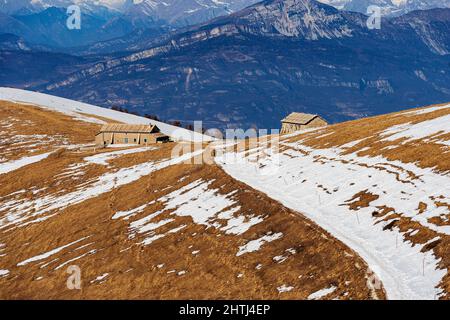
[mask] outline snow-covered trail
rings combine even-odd
[[[351,163],[344,164],[334,159],[337,155],[324,150],[313,151],[308,157],[290,149],[280,155],[279,162],[274,168],[263,173],[259,169],[260,163],[256,163],[238,154],[241,159],[236,163],[225,156],[216,158],[217,163],[232,177],[262,192],[287,207],[304,215],[329,232],[360,255],[367,263],[372,271],[379,277],[385,288],[389,299],[435,300],[441,292],[436,288],[448,270],[438,269],[439,260],[430,252],[420,252],[424,245],[413,245],[403,239],[403,235],[396,226],[390,230],[382,230],[390,222],[378,221],[372,216],[372,212],[377,210],[376,205],[386,204],[395,208],[400,206],[398,213],[409,212],[407,195],[401,192],[405,190],[414,197],[419,197],[423,194],[432,195],[430,189],[441,192],[435,187],[445,182],[446,178],[422,174],[423,183],[415,182],[419,184],[418,190],[410,189],[415,187],[396,180],[395,175],[386,171],[360,166],[367,158],[356,158],[359,164]],[[380,193],[380,198],[367,207],[352,211],[345,203],[357,193],[373,187]],[[438,230],[445,234],[448,230],[439,226]],[[264,168],[269,169],[270,163],[266,162]],[[315,161],[320,154],[322,161]],[[423,219],[423,215],[419,215],[416,219]],[[432,178],[441,178],[434,182]],[[410,206],[416,205],[412,200]]]

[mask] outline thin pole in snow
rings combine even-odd
[[[425,256],[423,259],[423,266],[422,264],[423,270],[423,276],[425,276]]]

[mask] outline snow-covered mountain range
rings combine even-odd
[[[393,111],[400,106],[416,106],[450,100],[448,67],[450,10],[414,12],[404,17],[386,19],[381,30],[372,31],[367,28],[365,15],[353,12],[344,12],[312,0],[273,0],[253,5],[234,14],[181,30],[155,42],[139,41],[139,47],[134,50],[99,59],[88,66],[31,87],[30,82],[39,80],[41,73],[35,72],[19,85],[45,92],[104,106],[119,105],[142,114],[151,112],[164,119],[190,122],[201,118],[207,127],[223,128],[227,126],[246,128],[255,126],[269,128],[277,127],[281,118],[293,111],[324,114],[330,122],[335,122]],[[8,67],[10,76],[3,76],[4,85],[18,85],[10,79],[19,72]]]
[[[142,20],[162,20],[174,25],[186,25],[205,21],[212,18],[239,10],[258,1],[258,0],[171,0],[66,0],[20,0],[16,1],[0,0],[0,12],[14,15],[40,12],[51,7],[60,7],[65,8],[73,4],[79,5],[84,10],[91,14],[96,13],[103,12],[107,10],[122,14],[135,22],[140,22],[142,25]]]
[[[220,16],[226,16],[258,2],[261,0],[113,0],[0,0],[0,33],[11,33],[33,42],[55,47],[68,47],[81,46],[128,35],[137,30],[152,29],[152,34],[156,36],[171,30],[207,21]],[[319,1],[343,10],[367,13],[367,8],[371,5],[377,5],[383,8],[384,15],[391,16],[397,16],[416,10],[450,7],[450,0],[432,0],[428,1],[412,0],[321,0]],[[83,18],[82,30],[76,33],[66,30],[65,25],[67,17],[66,8],[74,3],[81,7]],[[286,33],[292,32],[290,25],[295,22],[296,17],[282,16],[278,28]],[[321,16],[309,19],[305,24],[327,24],[330,22],[321,20]],[[309,1],[304,1],[303,5],[307,5]],[[288,1],[285,7],[289,7]],[[256,15],[255,19],[261,18]],[[341,29],[341,33],[346,31]]]
[[[381,7],[383,10],[383,14],[389,16],[398,16],[417,10],[427,10],[435,8],[450,8],[450,0],[317,0],[323,3],[331,5],[339,9],[364,13],[366,13],[369,6],[373,5]]]
[[[229,14],[257,2],[257,0],[225,0],[221,1],[213,0],[168,0],[164,1],[146,0],[139,1],[131,0],[120,0],[116,1],[102,0],[22,0],[16,1],[0,0],[0,33],[11,33],[24,38],[25,40],[53,47],[68,47],[81,46],[97,42],[121,37],[132,33],[150,29],[154,35],[159,35],[163,32],[207,21],[216,17]],[[72,4],[80,5],[81,11],[81,29],[74,32],[66,28],[67,15],[66,10]]]
[[[217,16],[231,13],[258,2],[262,0],[163,0],[45,0],[0,0],[0,12],[8,14],[23,14],[36,13],[52,7],[67,7],[72,4],[79,5],[82,9],[86,10],[90,13],[100,12],[106,9],[112,11],[119,12],[138,20],[143,19],[160,19],[174,24],[181,25],[191,24],[204,21]],[[369,6],[374,5],[382,7],[386,15],[396,16],[417,10],[426,10],[434,8],[450,8],[450,0],[317,0],[323,3],[334,6],[339,9],[366,13]]]

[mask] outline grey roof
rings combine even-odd
[[[303,113],[292,112],[294,113],[292,113],[284,119],[281,121],[283,122],[296,124],[305,125],[309,123],[316,118],[320,116],[316,115]]]
[[[131,133],[152,133],[159,132],[159,129],[154,125],[138,125],[124,124],[110,123],[102,126],[100,132],[110,132]]]

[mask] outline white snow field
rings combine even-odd
[[[450,177],[448,173],[438,172],[430,168],[421,168],[414,164],[388,160],[381,156],[374,157],[358,156],[357,152],[343,155],[349,146],[319,149],[314,149],[304,144],[303,136],[299,136],[302,140],[288,143],[286,138],[282,138],[280,144],[284,150],[279,153],[262,143],[249,152],[218,154],[215,161],[231,176],[264,193],[286,206],[308,217],[358,253],[381,280],[385,288],[389,299],[438,299],[442,292],[438,285],[448,271],[437,266],[441,259],[436,257],[432,251],[420,252],[426,244],[414,244],[404,239],[404,235],[413,235],[419,231],[412,229],[402,233],[397,226],[384,228],[390,223],[396,220],[395,216],[385,221],[386,216],[378,218],[372,214],[384,207],[393,208],[402,219],[409,219],[438,234],[430,243],[450,234],[450,226],[446,224],[440,225],[432,223],[429,218],[445,216],[449,212],[445,206],[437,206],[434,199],[450,199]],[[447,144],[442,135],[450,130],[448,115],[429,121],[384,131],[382,138],[389,139],[389,134],[396,135],[392,139],[402,138],[430,140],[436,136],[440,140],[435,143]],[[362,192],[378,196],[368,206],[351,210],[349,204],[359,199],[355,195]],[[419,203],[426,203],[427,209],[423,212],[419,210]],[[249,248],[241,248],[242,252],[249,251]]]
[[[0,175],[3,174],[8,173],[12,171],[17,170],[23,167],[40,161],[46,158],[51,154],[49,153],[45,153],[43,154],[36,155],[34,156],[24,157],[20,159],[2,163],[0,163]]]
[[[23,226],[39,222],[44,221],[56,214],[61,210],[65,208],[82,202],[91,199],[108,192],[120,186],[128,184],[138,180],[142,177],[151,174],[151,173],[183,162],[203,153],[204,149],[191,153],[182,155],[177,158],[162,160],[158,162],[147,162],[129,167],[119,169],[113,172],[108,172],[90,181],[84,181],[75,191],[64,194],[59,193],[47,195],[30,200],[16,199],[5,202],[0,202],[0,213],[5,212],[6,214],[0,218],[0,230],[12,225],[19,226]],[[76,169],[82,168],[84,164],[79,164]]]
[[[25,260],[19,263],[18,262],[18,266],[23,266],[28,264],[32,262],[43,260],[61,251],[66,248],[71,246],[86,239],[88,237],[83,237],[83,238],[60,247],[54,249],[45,253],[39,255]]]
[[[212,137],[195,132],[143,117],[116,111],[96,106],[46,94],[23,90],[19,89],[0,87],[0,100],[15,102],[39,106],[44,108],[63,113],[83,121],[102,124],[103,121],[93,117],[89,117],[88,115],[98,116],[128,124],[148,124],[157,125],[161,132],[169,136],[175,140],[198,142],[204,142],[213,141]]]
[[[147,245],[171,233],[175,233],[183,229],[185,225],[176,226],[164,234],[158,234],[156,229],[164,225],[176,221],[172,218],[168,218],[157,222],[153,222],[155,218],[165,213],[170,213],[169,216],[179,216],[181,217],[190,216],[195,224],[203,225],[209,228],[214,228],[223,231],[227,234],[241,235],[255,225],[263,221],[263,217],[251,215],[249,216],[240,215],[236,217],[234,214],[240,210],[238,203],[233,199],[234,191],[228,194],[222,195],[218,193],[218,189],[209,188],[214,180],[204,181],[200,179],[176,190],[148,204],[123,212],[117,212],[111,219],[116,219],[120,218],[127,220],[135,214],[143,212],[147,206],[157,202],[164,205],[164,209],[152,213],[130,223],[130,238],[134,238],[138,234],[145,234],[146,237],[141,244]]]
[[[104,153],[100,153],[95,155],[84,158],[84,161],[89,162],[87,163],[102,165],[107,166],[109,161],[120,157],[123,155],[127,155],[154,150],[158,149],[155,147],[143,147],[139,148],[128,149],[117,151]]]

